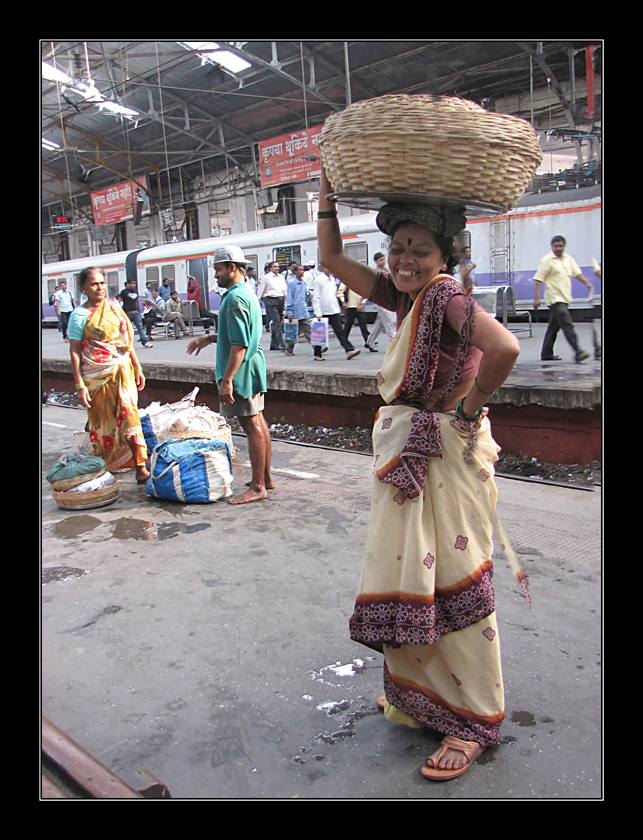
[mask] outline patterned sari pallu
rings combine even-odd
[[[473,325],[472,308],[462,329],[462,342],[451,374],[435,410],[427,411],[422,404],[431,394],[438,358],[440,334],[448,300],[463,289],[451,278],[440,276],[422,291],[391,344],[377,379],[387,405],[379,410],[373,428],[374,480],[371,512],[356,605],[350,623],[351,638],[385,654],[384,678],[386,697],[396,715],[407,716],[442,733],[488,745],[496,742],[505,711],[493,584],[493,533],[497,492],[493,475],[499,450],[486,417],[476,424],[459,421],[454,412],[441,410],[460,380]]]
[[[110,469],[122,469],[144,464],[147,454],[138,409],[138,394],[129,353],[133,345],[133,329],[128,317],[118,305],[108,298],[98,304],[85,323],[81,351],[81,372],[90,394],[91,405],[88,410],[89,432],[94,454],[101,456]],[[136,457],[133,456],[130,441],[136,445]]]

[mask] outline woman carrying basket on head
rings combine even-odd
[[[79,399],[88,410],[88,428],[94,455],[101,456],[110,470],[135,467],[137,483],[144,483],[150,475],[145,466],[147,450],[140,422],[137,391],[143,390],[145,378],[133,346],[133,330],[130,320],[114,300],[107,298],[105,277],[100,269],[91,267],[83,270],[79,278],[79,288],[87,297],[87,301],[73,311],[69,325],[70,347],[72,370]]]
[[[386,405],[377,412],[373,432],[375,477],[368,533],[355,609],[350,622],[351,638],[384,653],[384,696],[377,701],[389,721],[418,727],[425,725],[445,735],[440,748],[428,759],[421,773],[433,779],[447,779],[462,774],[485,748],[497,742],[505,707],[492,582],[492,526],[497,495],[493,475],[499,449],[492,437],[483,402],[506,380],[520,352],[518,340],[475,302],[451,275],[457,262],[452,238],[466,226],[464,214],[445,206],[385,205],[377,216],[378,227],[391,238],[388,275],[345,256],[334,204],[325,197],[332,189],[322,168],[320,188],[318,235],[320,261],[362,297],[397,313],[398,331],[388,348],[377,380]]]

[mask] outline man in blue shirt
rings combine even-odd
[[[200,336],[188,344],[187,352],[197,354],[208,344],[217,342],[216,367],[216,379],[219,391],[220,413],[225,417],[237,417],[247,437],[252,473],[249,489],[229,499],[230,504],[243,504],[267,499],[267,491],[275,486],[270,474],[271,456],[271,438],[263,415],[264,395],[267,390],[265,357],[260,342],[262,331],[262,316],[260,306],[254,291],[245,283],[245,268],[247,264],[242,250],[236,245],[216,249],[213,260],[215,275],[220,288],[225,289],[219,312],[218,334]]]
[[[302,330],[307,341],[311,344],[311,325],[308,311],[307,298],[307,288],[304,278],[304,268],[300,264],[293,267],[294,277],[287,281],[286,316],[291,324],[295,319],[298,323],[298,328]],[[286,339],[285,355],[294,356],[294,348],[295,342]]]
[[[172,291],[169,278],[165,277],[167,278],[163,278],[162,284],[159,288],[159,294],[162,299],[166,302],[170,300]]]

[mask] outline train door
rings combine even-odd
[[[508,219],[500,219],[491,221],[490,228],[490,285],[505,285],[510,284],[511,280],[510,228]]]
[[[188,260],[188,274],[196,279],[199,289],[201,299],[208,310],[209,302],[208,263],[206,256]]]

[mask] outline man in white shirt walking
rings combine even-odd
[[[346,352],[346,358],[351,359],[360,354],[360,350],[356,350],[344,334],[340,307],[337,295],[337,281],[322,264],[320,274],[316,277],[313,287],[313,306],[314,314],[318,319],[327,318],[340,343]],[[314,355],[315,361],[324,361],[322,354],[322,347],[314,344]]]
[[[65,280],[61,280],[59,289],[55,294],[55,303],[56,313],[60,320],[64,341],[69,341],[67,331],[69,320],[71,313],[75,307],[75,302],[72,294],[67,289],[67,284]]]
[[[286,346],[283,337],[282,326],[287,290],[286,278],[279,274],[279,264],[275,260],[270,266],[269,271],[262,277],[257,290],[257,297],[260,303],[263,299],[266,310],[266,321],[270,322],[271,334],[270,350],[285,350]]]

